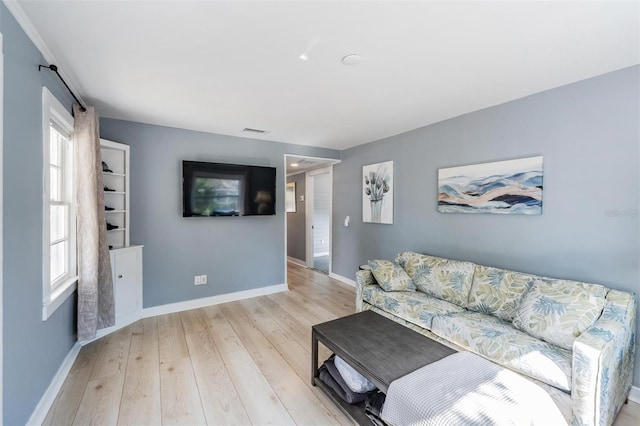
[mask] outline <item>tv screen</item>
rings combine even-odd
[[[275,215],[275,190],[276,168],[268,167],[189,161],[183,161],[183,217],[203,216],[239,216],[262,215]]]

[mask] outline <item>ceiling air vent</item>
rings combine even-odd
[[[266,130],[250,128],[245,128],[244,127],[243,132],[247,133],[258,134],[265,134],[269,132]]]

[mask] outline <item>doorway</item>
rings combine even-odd
[[[285,265],[290,262],[328,274],[331,274],[331,244],[332,180],[332,165],[341,161],[336,159],[297,156],[285,154],[287,197],[286,203],[285,245]]]

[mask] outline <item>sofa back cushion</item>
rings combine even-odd
[[[474,267],[474,263],[453,260],[410,252],[401,252],[396,258],[397,263],[404,268],[413,281],[418,290],[424,293],[466,308],[472,282]]]
[[[525,294],[515,315],[513,321],[515,327],[535,337],[563,348],[572,350],[573,342],[599,318],[606,303],[605,297],[608,290],[605,286],[594,284],[589,284],[566,280],[541,279],[535,281],[529,291]]]
[[[535,276],[511,271],[490,267],[476,265],[473,277],[473,281],[469,295],[468,308],[475,311],[495,316],[507,322],[511,322],[519,306],[521,299],[537,277]]]
[[[448,259],[408,251],[398,253],[395,260],[407,273],[412,280],[416,279],[417,275],[422,275],[429,274],[432,268],[446,263]]]
[[[415,291],[416,287],[410,278],[399,264],[386,260],[373,260],[368,262],[373,275],[380,286],[386,291]]]

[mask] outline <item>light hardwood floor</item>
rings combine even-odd
[[[317,272],[288,263],[289,292],[144,319],[83,347],[45,420],[45,425],[174,425],[223,425],[274,424],[327,425],[351,423],[318,389],[310,385],[311,325],[354,313],[354,289]],[[636,425],[640,424],[640,405],[631,403],[623,407],[615,426]],[[320,359],[326,358],[330,353],[321,347]]]

